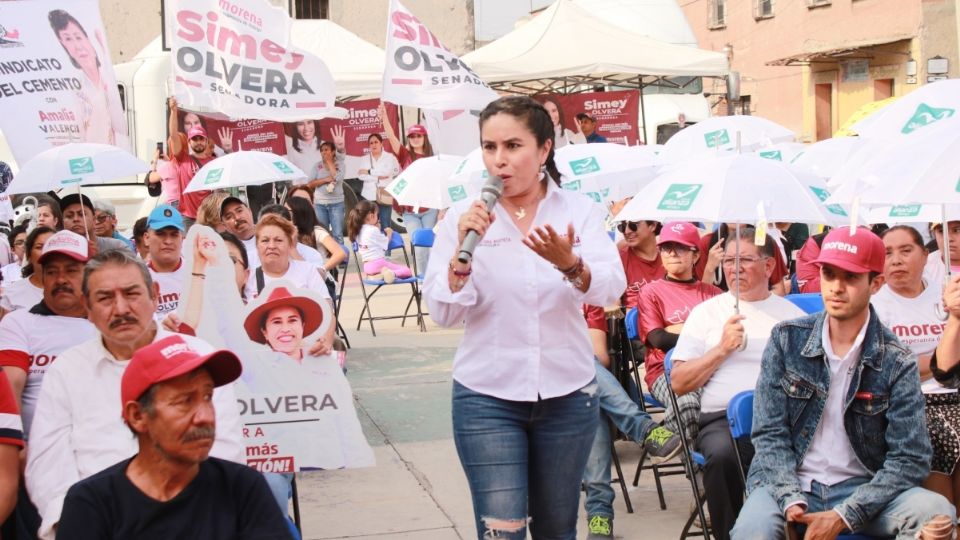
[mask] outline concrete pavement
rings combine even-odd
[[[439,328],[427,319],[427,332],[421,334],[411,318],[402,329],[399,320],[378,322],[377,337],[373,337],[366,322],[358,332],[355,324],[363,305],[352,267],[340,318],[354,347],[348,353],[348,378],[355,394],[357,410],[365,432],[377,458],[377,467],[365,469],[309,472],[298,479],[304,539],[390,539],[445,540],[477,538],[468,487],[452,440],[450,404],[452,358],[463,331]],[[617,485],[615,531],[617,538],[658,540],[677,539],[692,501],[688,481],[681,475],[663,479],[668,509],[660,511],[652,473],[644,471],[639,486],[628,491],[636,512],[628,514]],[[378,292],[373,304],[374,315],[385,315],[401,311],[410,295],[410,287],[392,286]],[[628,481],[632,480],[639,455],[638,445],[620,441],[617,446]],[[578,538],[586,537],[586,521],[581,509]]]

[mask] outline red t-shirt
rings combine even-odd
[[[179,211],[185,217],[196,220],[198,208],[202,202],[211,192],[207,190],[189,193],[182,193],[186,188],[200,167],[213,159],[212,157],[194,159],[189,153],[189,144],[184,133],[177,133],[176,136],[180,137],[181,149],[180,154],[171,157],[171,163],[176,168],[178,184],[180,189],[180,196]]]
[[[654,260],[650,261],[645,260],[636,255],[628,248],[621,248],[620,255],[626,277],[627,287],[625,292],[623,305],[627,310],[639,306],[642,289],[648,284],[661,279],[666,275],[659,252]]]
[[[582,307],[583,314],[589,329],[594,329],[606,332],[608,331],[608,327],[606,319],[605,309],[602,307],[594,306],[583,304]]]
[[[812,262],[819,256],[820,250],[820,245],[816,242],[815,237],[811,236],[804,244],[797,254],[796,265],[796,272],[797,282],[801,293],[821,293],[820,280],[820,270],[818,266]]]
[[[19,412],[17,402],[10,383],[4,371],[0,368],[0,444],[10,445],[22,448],[24,446],[22,422]]]
[[[647,335],[655,329],[664,329],[669,326],[685,322],[692,309],[704,301],[722,293],[718,287],[698,281],[687,283],[663,279],[646,285],[641,293],[639,315],[639,335],[646,344],[645,363],[645,377],[648,387],[652,387],[653,383],[663,372],[663,363],[665,352],[646,343]]]

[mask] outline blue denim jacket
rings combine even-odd
[[[845,398],[844,427],[857,458],[873,475],[872,480],[859,488],[846,500],[835,508],[855,531],[860,529],[901,492],[920,484],[928,476],[932,454],[925,419],[925,402],[920,389],[919,373],[915,356],[879,320],[871,306],[862,351]],[[782,510],[794,502],[806,500],[798,479],[797,470],[812,441],[823,412],[829,387],[830,371],[822,344],[822,333],[827,314],[821,313],[779,323],[773,330],[762,359],[762,369],[755,394],[752,439],[756,452],[748,477],[748,492],[762,486],[768,488]]]

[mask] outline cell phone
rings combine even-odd
[[[157,142],[156,144],[156,148],[162,155],[163,151],[163,142]]]

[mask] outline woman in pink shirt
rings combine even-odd
[[[664,223],[657,243],[666,276],[662,279],[646,285],[641,292],[640,301],[639,333],[646,346],[645,361],[645,381],[652,394],[662,403],[667,404],[665,416],[670,429],[678,432],[676,413],[669,404],[669,384],[665,380],[663,364],[665,353],[675,346],[683,325],[693,308],[700,303],[721,293],[719,288],[696,279],[694,269],[700,255],[698,247],[700,243],[699,232],[693,224],[684,222]],[[689,440],[695,440],[700,409],[699,392],[693,392],[677,397],[684,432]]]

